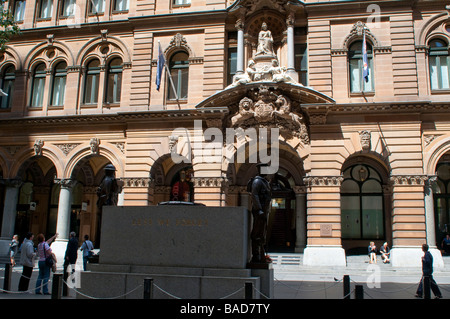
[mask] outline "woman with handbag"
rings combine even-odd
[[[37,236],[38,244],[38,251],[39,259],[38,266],[39,270],[38,277],[36,283],[35,294],[41,294],[41,287],[44,295],[49,295],[48,288],[48,282],[50,275],[50,271],[54,265],[56,267],[56,259],[50,247],[51,242],[59,235],[57,233],[45,242],[45,237],[42,233]]]

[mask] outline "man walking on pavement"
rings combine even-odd
[[[422,258],[422,278],[420,282],[415,296],[418,298],[422,298],[423,294],[423,281],[425,277],[429,277],[430,281],[430,285],[434,295],[435,295],[435,299],[441,299],[442,295],[439,288],[432,275],[433,271],[433,258],[430,252],[428,251],[429,247],[427,244],[422,244],[422,248],[424,255]]]
[[[34,249],[33,241],[34,237],[33,233],[29,232],[26,236],[22,245],[21,250],[21,257],[20,261],[23,266],[22,276],[20,277],[18,291],[27,291],[34,266],[35,263],[34,260],[36,253]]]

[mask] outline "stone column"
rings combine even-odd
[[[5,180],[4,183],[6,187],[5,192],[5,200],[3,212],[3,216],[1,232],[1,238],[10,241],[14,234],[15,222],[17,212],[17,208],[16,210],[19,195],[19,191],[23,181],[16,179],[12,179],[8,180]]]
[[[429,250],[433,257],[433,266],[435,269],[444,268],[444,261],[442,255],[436,242],[435,221],[434,206],[433,187],[437,180],[437,176],[429,176],[425,182],[424,189],[425,218],[426,228],[426,241],[429,246]]]
[[[287,27],[287,44],[288,48],[287,57],[287,69],[286,73],[293,79],[298,82],[298,74],[295,70],[295,53],[294,32],[294,14],[290,14],[286,21]]]
[[[303,252],[306,246],[306,231],[307,233],[306,226],[306,187],[302,186],[295,186],[294,188],[296,200],[296,206],[295,204],[296,210],[295,212],[296,216],[296,235],[295,252]]]
[[[70,224],[70,220],[72,200],[72,191],[73,187],[76,183],[76,181],[71,179],[63,179],[59,180],[55,180],[55,182],[61,185],[60,191],[58,207],[57,225],[56,232],[59,234],[58,237],[52,245],[52,249],[56,256],[57,257],[58,265],[62,265],[65,252],[67,244],[69,238]]]
[[[430,176],[425,183],[424,188],[425,213],[426,225],[426,241],[430,248],[437,248],[436,244],[435,221],[434,207],[433,190],[433,183],[436,182],[437,178],[436,176]]]
[[[244,23],[242,19],[238,19],[235,26],[237,30],[237,61],[236,74],[243,74],[244,72]]]

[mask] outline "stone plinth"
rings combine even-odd
[[[221,298],[236,292],[233,298],[243,298],[243,288],[246,282],[252,282],[255,289],[271,299],[273,295],[273,270],[271,265],[266,269],[247,269],[249,236],[248,227],[249,211],[242,207],[218,207],[171,205],[164,206],[126,207],[103,207],[99,264],[89,265],[89,271],[81,273],[80,284],[80,291],[87,296],[103,298],[122,296],[126,298],[142,298],[143,288],[138,288],[128,295],[128,292],[142,284],[145,278],[153,278],[155,284],[169,294],[159,289],[155,290],[154,298],[170,298],[170,294],[183,298]],[[254,292],[255,297],[260,296]]]

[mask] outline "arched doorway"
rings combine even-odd
[[[446,234],[450,233],[450,155],[445,154],[439,161],[436,167],[436,172],[437,180],[433,190],[434,205],[435,223],[436,242],[439,248],[442,241]]]
[[[70,177],[76,181],[72,189],[72,199],[70,213],[70,231],[75,231],[81,241],[86,234],[93,242],[95,247],[98,248],[100,244],[101,228],[101,210],[98,209],[97,202],[98,198],[97,193],[98,188],[105,176],[104,170],[105,166],[112,163],[106,157],[96,154],[92,154],[81,159],[75,166]]]
[[[281,168],[271,181],[272,193],[272,197],[271,208],[269,216],[267,241],[268,251],[281,252],[293,252],[295,247],[296,235],[296,201],[295,194],[292,188],[294,181],[292,175],[286,170]]]
[[[16,176],[22,181],[19,191],[16,209],[16,216],[15,220],[14,233],[19,235],[22,242],[27,232],[43,233],[47,238],[56,233],[56,223],[58,204],[56,201],[56,207],[52,207],[52,198],[53,194],[54,178],[56,174],[56,168],[51,160],[43,156],[34,156],[23,163]],[[54,225],[50,220],[55,219]]]
[[[367,248],[370,241],[374,241],[377,246],[381,246],[386,240],[389,244],[392,239],[391,228],[389,202],[386,198],[386,189],[382,186],[387,184],[387,174],[380,164],[369,158],[358,158],[351,161],[345,165],[342,173],[344,178],[341,187],[341,231],[342,245],[348,255],[357,254],[367,254]]]
[[[279,153],[279,165],[277,173],[273,175],[271,182],[272,193],[271,208],[269,214],[266,245],[266,252],[297,252],[302,251],[306,244],[306,205],[304,193],[298,195],[294,190],[302,186],[304,173],[303,162],[299,156],[285,144],[281,143]],[[226,205],[237,205],[244,206],[251,210],[251,197],[247,190],[247,182],[258,174],[258,170],[255,163],[248,163],[248,156],[246,162],[242,163],[235,162],[228,165],[227,172],[227,178],[231,187],[235,192],[239,190],[239,194],[233,193],[227,195],[231,197]]]
[[[192,165],[189,163],[182,162],[177,164],[172,161],[171,154],[167,154],[160,157],[152,166],[150,172],[150,176],[154,182],[153,191],[153,197],[152,201],[155,205],[161,202],[168,201],[194,201],[194,189],[192,181],[194,171]]]

